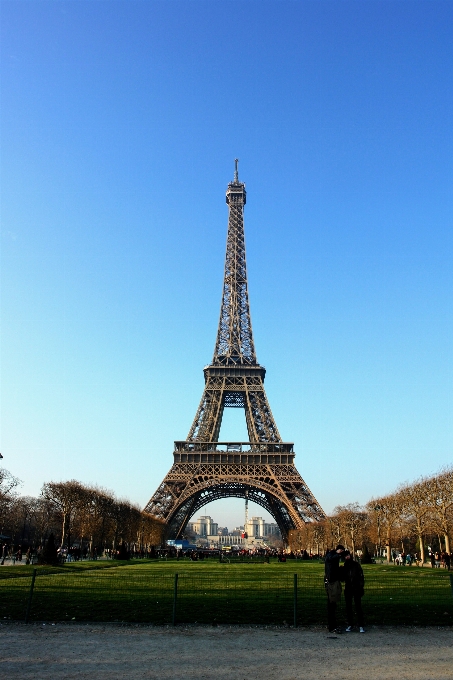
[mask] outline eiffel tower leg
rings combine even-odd
[[[255,442],[263,441],[264,442],[273,442],[282,441],[266,397],[264,386],[261,384],[258,390],[254,385],[249,385],[247,380],[245,405],[246,413],[246,418],[250,441]],[[254,388],[250,390],[250,386]]]
[[[194,513],[197,502],[199,498],[199,494],[196,494],[191,500],[190,504],[188,506],[184,511],[183,517],[179,520],[178,524],[175,528],[176,532],[174,537],[177,539],[181,538],[183,534],[188,522]]]
[[[191,441],[217,441],[219,436],[224,406],[223,394],[224,390],[224,379],[212,378],[207,381],[197,412],[190,430],[187,439]]]

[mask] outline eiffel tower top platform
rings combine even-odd
[[[238,179],[238,162],[236,158],[234,178],[227,186],[228,225],[224,277],[219,322],[212,363],[204,368],[205,387],[193,422],[186,440],[175,442],[173,466],[144,509],[166,521],[170,537],[180,537],[191,516],[206,504],[220,498],[231,497],[247,498],[261,505],[276,519],[284,538],[291,529],[302,528],[304,523],[322,520],[325,514],[294,466],[293,443],[283,442],[271,411],[264,388],[265,368],[257,362],[252,330],[248,292],[243,212],[246,201],[245,184]],[[244,408],[249,442],[220,442],[219,437],[224,408]]]

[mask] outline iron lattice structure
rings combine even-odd
[[[228,184],[226,196],[229,212],[224,281],[218,331],[212,363],[204,368],[205,388],[187,440],[175,442],[173,466],[146,506],[146,511],[166,521],[170,538],[180,538],[191,516],[209,502],[226,497],[248,498],[265,508],[276,520],[285,539],[290,529],[300,528],[306,523],[324,519],[325,514],[295,467],[293,444],[282,442],[264,390],[265,368],[257,363],[253,337],[248,294],[243,214],[246,197],[245,184],[239,181],[236,159],[234,180]],[[244,408],[249,442],[218,442],[224,407]]]

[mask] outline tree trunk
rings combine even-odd
[[[423,536],[421,528],[419,521],[417,526],[418,532],[418,536],[420,547],[420,554],[422,566],[424,564],[425,560],[425,554],[423,540]]]
[[[391,547],[390,526],[387,527],[386,540],[386,552],[387,562],[390,563],[391,561]]]
[[[450,553],[450,541],[448,533],[446,533],[444,534],[445,544],[445,550],[449,555]]]
[[[66,536],[67,518],[67,513],[64,512],[63,514],[62,529],[61,546],[63,549],[64,545]]]

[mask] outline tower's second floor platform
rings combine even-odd
[[[174,463],[208,463],[253,465],[260,464],[294,464],[295,454],[293,450],[294,443],[274,442],[196,442],[188,440],[184,441],[175,441]]]

